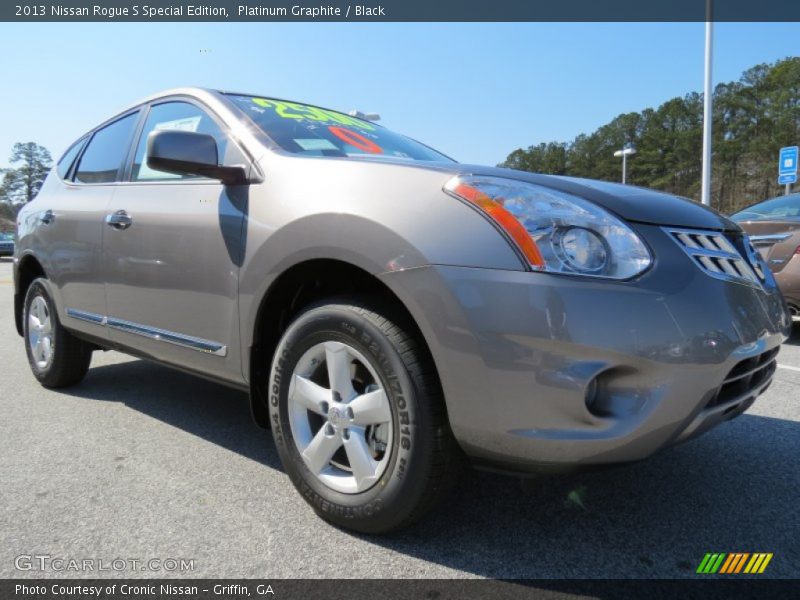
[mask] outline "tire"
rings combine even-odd
[[[61,388],[75,385],[85,377],[91,361],[92,349],[90,345],[75,337],[61,325],[54,302],[48,291],[48,285],[46,279],[38,278],[32,282],[27,291],[24,303],[23,322],[25,346],[29,364],[36,379],[46,388]]]
[[[290,324],[278,344],[271,368],[269,384],[269,409],[273,438],[286,471],[297,490],[322,518],[340,527],[364,533],[384,533],[407,526],[418,519],[446,494],[456,479],[461,465],[461,454],[449,428],[443,398],[430,356],[412,335],[376,310],[346,299],[335,300],[307,309]],[[348,365],[342,376],[342,364]]]

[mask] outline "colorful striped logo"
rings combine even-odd
[[[741,573],[750,574],[759,574],[764,572],[773,557],[773,553],[706,553],[703,559],[697,569],[697,574],[737,574]]]

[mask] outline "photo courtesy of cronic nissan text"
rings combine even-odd
[[[790,0],[567,0],[561,3],[475,0],[294,1],[73,0],[24,4],[0,4],[0,46],[5,82],[0,99],[0,600],[421,599],[447,600],[792,598],[800,586],[800,4]]]

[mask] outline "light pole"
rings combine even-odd
[[[622,149],[614,152],[614,157],[622,157],[622,184],[626,184],[627,172],[627,157],[636,153],[636,149],[630,144],[626,144]]]
[[[710,205],[711,178],[712,134],[713,104],[712,75],[713,28],[712,15],[712,0],[706,0],[705,49],[704,107],[703,116],[703,144],[701,192],[701,202],[705,205]]]

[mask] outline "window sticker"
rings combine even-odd
[[[336,151],[338,150],[337,146],[327,139],[321,138],[313,138],[309,139],[293,139],[303,150],[310,151],[314,151],[331,150]]]
[[[335,158],[396,158],[410,161],[453,162],[449,158],[420,143],[393,132],[380,125],[336,111],[283,100],[275,100],[263,97],[228,94],[230,98],[270,140],[284,151],[293,154]]]
[[[261,98],[253,98],[252,102],[259,107],[274,110],[275,114],[282,118],[327,123],[334,123],[369,131],[375,130],[375,126],[361,120],[344,114],[329,110],[297,103],[274,100],[269,100]]]
[[[200,114],[198,116],[179,119],[156,124],[153,130],[178,130],[183,131],[196,132],[198,128],[201,118]]]
[[[381,147],[357,132],[342,127],[334,126],[329,126],[329,131],[346,143],[362,151],[374,154],[380,154],[384,152]]]

